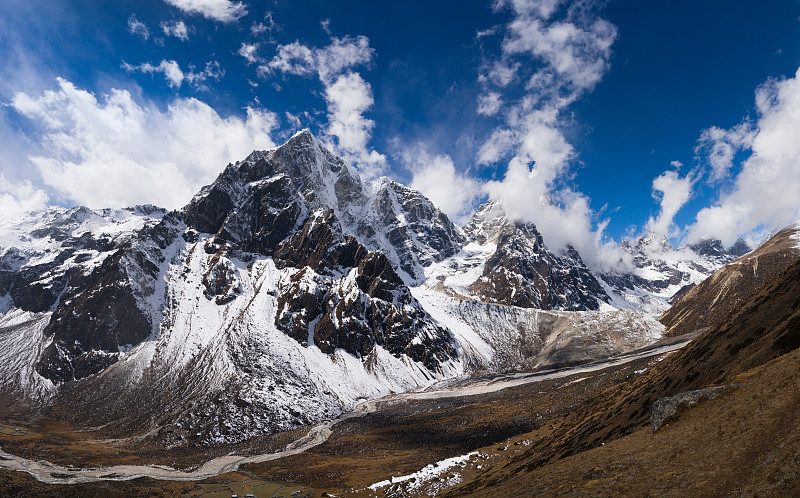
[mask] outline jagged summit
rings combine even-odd
[[[697,242],[686,246],[701,256],[724,258],[731,256],[740,257],[752,251],[748,244],[740,237],[734,244],[727,248],[723,244],[719,239],[705,238]]]
[[[458,256],[435,268],[431,273],[431,280],[452,292],[485,302],[548,310],[597,310],[610,299],[605,291],[574,249],[569,247],[557,254],[548,249],[542,236],[533,223],[508,220],[501,201],[490,201],[480,206],[464,229],[468,243]]]
[[[606,272],[599,276],[608,287],[614,305],[620,307],[630,307],[656,315],[663,313],[679,297],[729,262],[750,251],[749,247],[741,240],[727,250],[718,239],[705,239],[695,244],[675,249],[665,235],[654,232],[650,232],[632,241],[624,239],[619,246],[633,257],[634,270],[626,273]]]
[[[420,193],[386,178],[379,179],[374,184],[365,184],[353,168],[331,152],[307,130],[303,130],[278,147],[270,150],[253,152],[245,160],[228,166],[212,185],[205,187],[185,208],[187,224],[201,232],[215,234],[222,240],[239,244],[244,248],[270,254],[275,244],[299,228],[299,224],[315,210],[332,210],[346,233],[354,236],[370,250],[381,250],[388,256],[407,283],[421,283],[424,279],[424,267],[455,254],[464,242],[463,234],[445,215]]]

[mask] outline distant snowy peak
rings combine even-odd
[[[206,187],[186,206],[187,223],[201,232],[216,234],[223,240],[243,245],[244,249],[269,255],[276,244],[294,232],[309,214],[319,209],[332,211],[341,224],[344,233],[354,236],[370,250],[382,250],[409,284],[424,281],[424,267],[457,253],[465,240],[461,231],[421,193],[384,178],[370,185],[363,183],[357,173],[344,161],[333,154],[307,130],[303,130],[279,147],[266,151],[255,151],[245,160],[228,166],[212,185]]]
[[[472,219],[463,229],[469,243],[460,254],[433,269],[429,285],[438,285],[446,291],[474,299],[497,304],[551,310],[596,310],[609,299],[602,286],[592,274],[574,249],[569,246],[558,254],[550,251],[533,223],[509,220],[506,216],[501,201],[491,201],[479,207]]]
[[[32,213],[0,228],[2,244],[0,248],[0,295],[9,296],[11,307],[30,313],[51,315],[42,335],[51,341],[43,346],[35,366],[37,372],[51,381],[65,381],[87,377],[102,370],[115,362],[126,345],[135,344],[150,336],[155,326],[153,316],[159,311],[146,303],[154,289],[147,281],[156,278],[161,258],[159,245],[164,245],[165,233],[159,227],[166,227],[175,216],[151,205],[125,209],[94,211],[85,207],[66,209],[56,207]]]
[[[700,256],[704,257],[729,259],[732,257],[740,257],[752,251],[752,249],[741,237],[731,246],[726,248],[719,239],[709,239],[703,239],[696,243],[688,245],[688,248],[692,250]]]
[[[106,209],[95,211],[83,206],[70,209],[53,207],[10,218],[0,220],[0,295],[9,294],[19,308],[28,311],[48,311],[54,304],[62,292],[66,281],[99,266],[112,251],[131,242],[137,231],[155,224],[167,214],[165,210],[151,206],[139,206],[122,209]]]
[[[634,267],[632,271],[625,273],[607,272],[600,275],[614,299],[611,303],[618,307],[628,307],[655,315],[663,313],[676,298],[729,262],[752,250],[741,239],[728,249],[718,239],[706,239],[676,250],[670,243],[667,237],[662,234],[651,232],[633,241],[623,240],[620,246],[632,256]]]
[[[674,250],[674,248],[665,235],[654,232],[648,232],[647,234],[637,239],[632,243],[626,240],[621,243],[621,247],[634,254],[651,255],[658,255],[667,253]]]

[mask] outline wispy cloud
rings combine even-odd
[[[238,54],[243,57],[246,61],[248,65],[263,62],[263,60],[258,53],[259,47],[259,43],[242,43],[239,50],[238,49]]]
[[[603,242],[604,223],[595,223],[596,214],[590,208],[588,198],[568,186],[570,166],[577,155],[562,131],[566,125],[564,112],[569,106],[594,88],[608,70],[612,46],[617,34],[616,27],[599,16],[597,2],[580,0],[569,2],[561,0],[498,0],[494,5],[495,9],[510,10],[513,16],[509,23],[497,32],[503,35],[500,56],[486,61],[479,77],[484,89],[478,103],[479,111],[484,115],[501,117],[499,124],[478,151],[478,163],[495,164],[507,159],[507,169],[502,180],[487,182],[484,188],[491,198],[502,199],[508,216],[535,222],[547,243],[554,250],[571,244],[594,266],[614,265],[620,258],[613,244]],[[496,97],[521,86],[522,98],[514,99]]]
[[[58,89],[45,91],[42,95],[16,94],[10,103],[15,111],[29,118],[38,130],[35,140],[42,145],[40,151],[28,158],[47,185],[60,195],[63,201],[97,207],[119,207],[149,202],[172,209],[184,205],[199,188],[211,182],[225,164],[244,157],[252,150],[274,147],[270,134],[278,125],[277,115],[263,109],[247,108],[246,117],[223,117],[205,103],[193,98],[173,100],[164,112],[154,104],[135,100],[129,91],[114,89],[100,98],[64,79],[58,79]],[[0,179],[0,205],[9,201],[9,189]],[[33,200],[42,199],[34,187],[28,185]]]
[[[128,31],[132,34],[141,38],[145,41],[149,39],[150,35],[150,31],[148,27],[142,22],[138,20],[133,13],[128,19],[127,23],[128,25]]]
[[[280,26],[275,21],[273,12],[266,12],[263,21],[255,22],[251,25],[250,29],[251,35],[256,36],[264,37],[268,43],[276,43],[272,36],[274,32],[280,30]]]
[[[182,41],[189,41],[189,28],[184,21],[176,21],[172,21],[159,23],[162,30],[166,36],[173,36],[177,38]]]
[[[192,68],[186,71],[182,70],[179,64],[173,60],[162,60],[158,65],[154,65],[148,62],[137,65],[132,65],[123,61],[122,66],[127,72],[141,72],[147,74],[152,74],[159,73],[164,75],[168,85],[172,88],[180,88],[184,82],[199,89],[205,88],[205,83],[208,79],[219,81],[225,74],[218,61],[210,61],[205,64],[205,68],[201,71],[197,72]]]
[[[165,2],[178,8],[185,12],[192,14],[199,14],[209,19],[224,23],[229,23],[234,22],[248,14],[247,7],[243,2],[233,2],[229,0],[165,0]]]
[[[499,92],[488,92],[479,97],[477,110],[478,114],[488,116],[496,115],[499,111],[502,105],[502,98]]]

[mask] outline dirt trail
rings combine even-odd
[[[571,375],[591,372],[643,358],[661,355],[682,348],[690,341],[684,341],[636,352],[603,361],[574,367],[531,373],[507,374],[464,381],[455,385],[440,384],[440,389],[435,385],[425,390],[395,394],[358,403],[352,411],[343,414],[336,419],[314,426],[306,436],[290,444],[282,451],[251,456],[228,455],[212,459],[194,470],[181,470],[159,465],[123,465],[93,468],[76,468],[60,466],[46,461],[35,461],[12,455],[0,449],[0,469],[27,472],[43,483],[68,484],[105,480],[112,481],[130,480],[145,477],[163,480],[184,481],[200,480],[235,471],[243,464],[264,462],[302,453],[325,442],[330,436],[335,425],[345,420],[375,412],[382,403],[395,401],[431,399],[485,394],[525,384],[566,377]]]

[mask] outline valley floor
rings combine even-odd
[[[650,361],[657,350],[649,350],[638,356],[634,355],[614,361],[539,374],[521,374],[491,377],[464,385],[452,385],[436,393],[413,393],[373,402],[368,415],[338,422],[329,440],[300,454],[265,463],[243,465],[239,471],[250,477],[271,482],[300,483],[338,493],[382,480],[390,474],[396,475],[416,471],[422,462],[432,462],[541,428],[597,391],[623,379]],[[0,445],[3,451],[35,461],[43,458],[63,467],[63,472],[99,466],[151,464],[190,469],[217,456],[233,453],[246,454],[277,451],[305,435],[306,429],[250,441],[245,445],[205,448],[201,450],[156,448],[142,440],[106,440],[98,438],[96,433],[80,431],[68,424],[50,421],[7,418],[0,428]],[[140,485],[152,492],[157,489],[190,491],[206,481],[183,485],[166,481],[140,478],[132,481],[61,485],[48,489],[69,494],[74,491],[107,493],[109,489],[131,490]],[[0,482],[7,486],[45,486],[24,473],[1,471]],[[43,478],[66,481],[70,475],[55,471]],[[240,474],[228,473],[208,481],[213,482]],[[109,476],[114,473],[104,471],[97,475]],[[664,349],[673,349],[681,344],[673,344]],[[39,472],[48,467],[37,466]]]
[[[375,412],[338,423],[327,441],[300,454],[267,462],[243,465],[238,471],[203,480],[183,482],[141,478],[129,481],[47,485],[22,472],[0,471],[0,496],[43,494],[55,496],[163,495],[230,496],[234,491],[241,496],[251,492],[261,496],[321,496],[325,492],[339,496],[400,496],[438,492],[450,496],[611,495],[772,496],[792,494],[800,485],[800,349],[737,377],[738,388],[689,410],[654,434],[646,428],[591,450],[551,462],[531,470],[518,471],[519,466],[531,460],[531,444],[549,436],[572,411],[605,390],[634,377],[656,364],[662,357],[641,358],[592,372],[579,372],[481,394],[423,399],[396,399],[378,403]],[[42,426],[25,426],[10,420],[0,427],[2,450],[28,451],[55,461],[80,455],[80,442],[70,452],[65,454],[53,427],[48,439],[42,436]],[[416,473],[431,463],[476,452],[441,473],[416,475],[414,480],[396,479]],[[177,463],[208,458],[223,449],[217,448],[208,453],[185,455]],[[283,434],[284,439],[270,442],[276,447],[299,434]],[[86,465],[94,459],[87,457],[72,464]],[[77,437],[65,429],[59,438]]]

